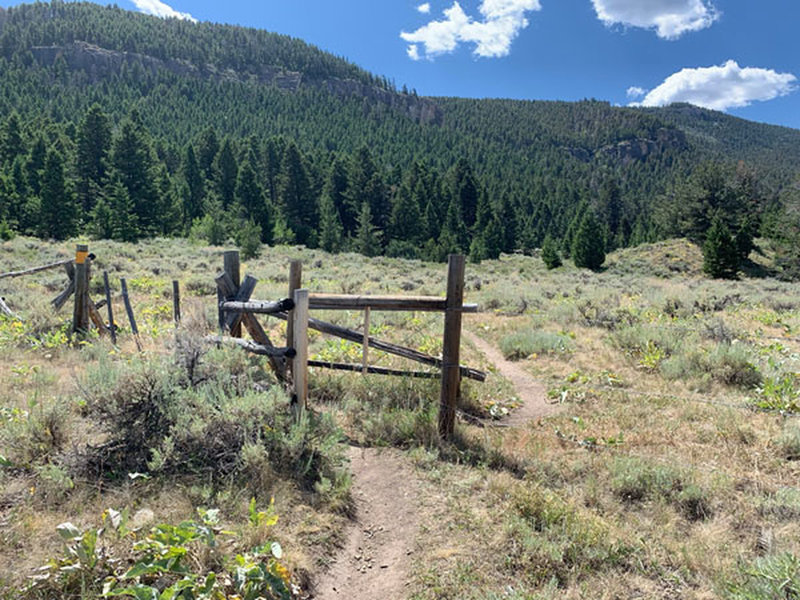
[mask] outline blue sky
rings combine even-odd
[[[501,0],[273,0],[213,2],[209,0],[117,0],[120,6],[145,12],[257,27],[298,37],[426,95],[562,100],[595,98],[622,105],[638,102],[650,106],[685,100],[749,119],[800,128],[800,35],[800,3],[796,0]]]

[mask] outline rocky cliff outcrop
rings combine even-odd
[[[30,48],[34,59],[42,66],[52,66],[62,59],[69,69],[85,71],[92,81],[99,81],[119,72],[126,64],[129,68],[135,65],[153,73],[163,69],[184,77],[195,77],[217,81],[256,82],[289,91],[296,91],[303,85],[320,87],[336,95],[345,97],[356,96],[389,106],[416,121],[424,123],[440,123],[443,115],[434,101],[407,94],[402,94],[353,80],[332,78],[319,81],[306,81],[302,73],[290,71],[271,65],[264,65],[255,72],[240,72],[230,69],[222,69],[210,64],[200,66],[184,60],[170,59],[165,60],[143,54],[110,50],[85,42],[77,41],[65,46],[42,46]]]

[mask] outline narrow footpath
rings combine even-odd
[[[419,521],[417,511],[420,486],[411,467],[402,452],[392,449],[373,449],[351,448],[349,452],[353,477],[352,492],[355,502],[356,517],[347,534],[346,541],[334,564],[316,583],[312,600],[402,600],[407,598],[410,568]],[[536,381],[518,365],[506,360],[498,350],[469,331],[464,330],[464,336],[495,366],[500,375],[512,382],[521,405],[502,422],[509,427],[522,427],[557,411],[558,407],[548,402],[545,387]]]

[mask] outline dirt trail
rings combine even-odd
[[[547,389],[517,364],[507,360],[497,348],[465,329],[462,333],[490,362],[494,364],[500,374],[512,383],[522,404],[501,422],[510,427],[523,427],[528,423],[557,412],[558,406],[548,402]]]
[[[405,591],[418,523],[417,509],[419,488],[411,468],[400,452],[388,449],[383,450],[351,448],[349,454],[353,476],[352,490],[356,507],[356,520],[349,530],[345,544],[332,568],[317,582],[314,600],[401,600],[407,597]]]
[[[419,485],[408,462],[399,451],[388,449],[383,450],[351,448],[349,454],[353,476],[352,492],[355,500],[356,518],[347,535],[345,544],[332,567],[322,576],[315,586],[313,600],[402,600],[408,596],[406,589],[409,578],[411,557],[418,528]],[[559,408],[547,402],[546,389],[519,366],[505,359],[497,349],[468,331],[463,331],[466,338],[495,365],[501,375],[511,381],[522,404],[502,423],[511,427],[520,427],[555,412]]]

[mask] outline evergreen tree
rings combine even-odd
[[[339,252],[343,246],[344,236],[343,227],[337,210],[334,202],[327,187],[320,200],[319,244],[322,249],[328,252],[335,253]]]
[[[40,195],[41,191],[41,181],[47,154],[47,148],[44,140],[41,136],[37,136],[36,140],[33,144],[25,166],[27,186],[30,192],[34,195]]]
[[[473,227],[477,219],[477,216],[480,193],[476,179],[471,166],[465,159],[461,158],[456,164],[453,170],[452,176],[453,180],[453,193],[458,203],[462,217],[464,223],[468,229]]]
[[[78,200],[86,214],[92,210],[106,178],[107,158],[111,144],[111,130],[108,118],[98,104],[93,104],[81,122],[77,132],[75,169],[77,174],[77,190]]]
[[[143,236],[151,235],[158,230],[158,201],[154,178],[153,157],[148,137],[136,114],[123,123],[118,136],[113,142],[111,154],[112,177],[116,177],[126,189]]]
[[[59,240],[67,239],[75,233],[76,208],[73,194],[66,184],[63,159],[60,153],[51,149],[47,154],[42,177],[41,202],[41,224],[43,236]]]
[[[251,220],[243,220],[237,228],[237,232],[236,241],[241,253],[243,259],[247,260],[258,257],[261,253],[262,248],[262,244],[261,240],[263,236],[260,225]]]
[[[390,235],[392,239],[412,242],[419,241],[423,232],[420,227],[421,215],[419,206],[416,202],[411,192],[404,183],[398,189],[394,201],[391,215],[390,228]]]
[[[222,202],[223,209],[226,210],[231,207],[235,199],[235,194],[237,182],[238,168],[236,160],[230,140],[226,138],[218,154],[215,159],[213,166],[214,179],[218,196]]]
[[[202,133],[198,145],[197,157],[199,166],[203,173],[206,180],[213,180],[213,166],[220,149],[219,143],[216,132],[213,127],[208,127]]]
[[[297,242],[305,245],[309,240],[316,222],[316,204],[311,191],[311,183],[300,151],[294,143],[290,142],[286,147],[278,180],[278,193],[280,213],[286,226],[295,234]]]
[[[541,250],[541,257],[548,270],[554,269],[562,265],[562,260],[558,250],[558,246],[551,236],[547,235],[544,240]]]
[[[370,203],[365,201],[359,214],[356,237],[354,241],[354,250],[362,255],[370,257],[379,255],[382,251],[381,236],[381,231],[373,224]]]
[[[347,194],[348,188],[348,180],[347,163],[341,158],[337,156],[332,161],[326,175],[322,193],[322,199],[326,196],[330,199],[336,212],[339,225],[342,229],[343,233],[349,235],[353,234],[354,229],[348,231],[344,229],[344,224],[346,220],[354,228],[357,218],[357,213],[351,213],[351,207],[349,203]],[[320,229],[322,226],[322,203],[320,203]]]
[[[572,244],[571,255],[574,262],[577,267],[598,270],[605,261],[605,241],[602,235],[602,229],[592,210],[587,210],[575,234],[574,239]]]
[[[729,230],[720,217],[715,217],[713,220],[702,248],[704,258],[703,271],[712,278],[727,279],[735,279],[739,267],[739,255],[735,241],[732,237]]]
[[[109,222],[111,239],[126,242],[136,242],[140,236],[140,230],[138,226],[138,219],[133,201],[130,197],[127,189],[118,177],[114,177],[109,183],[106,188],[107,201],[110,208],[110,218]]]
[[[193,146],[189,144],[186,149],[181,168],[184,180],[186,184],[182,194],[182,214],[184,231],[188,231],[188,229],[194,221],[202,216],[205,194],[205,184],[201,168],[196,158]]]
[[[237,205],[243,218],[252,222],[259,227],[261,237],[260,241],[268,244],[272,242],[272,234],[274,226],[271,211],[268,205],[262,189],[258,181],[256,174],[248,159],[240,167],[235,196]]]
[[[16,157],[24,153],[24,148],[21,130],[20,118],[17,112],[12,112],[7,119],[3,128],[0,132],[0,159],[5,163],[9,164],[13,162]]]

